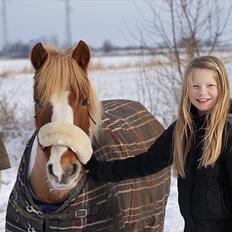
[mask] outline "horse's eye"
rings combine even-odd
[[[89,105],[89,101],[86,97],[84,100],[83,98],[81,102],[82,106],[86,106]]]

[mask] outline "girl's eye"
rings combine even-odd
[[[208,87],[216,87],[216,85],[214,84],[209,84]]]
[[[198,88],[200,86],[196,85],[192,85],[193,88]]]

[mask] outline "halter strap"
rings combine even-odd
[[[94,124],[96,125],[96,122],[92,117],[89,111],[88,105],[90,104],[90,100],[89,102],[88,98],[84,98],[83,100],[82,98],[81,104],[82,106],[86,106],[87,107],[87,111],[88,115]]]

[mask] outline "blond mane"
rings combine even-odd
[[[96,125],[90,118],[90,128],[91,132],[90,136],[96,135],[98,129],[101,124],[101,104],[94,90],[86,72],[83,71],[78,65],[76,60],[72,58],[73,49],[69,49],[64,52],[54,48],[46,48],[48,55],[47,59],[43,65],[40,69],[36,71],[35,76],[34,90],[45,108],[49,105],[49,100],[53,94],[59,94],[72,88],[77,96],[82,95],[89,99],[90,104],[88,106],[89,113],[96,123]]]

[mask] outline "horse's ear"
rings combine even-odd
[[[37,43],[33,48],[31,54],[31,61],[33,66],[35,70],[37,70],[43,65],[46,60],[48,56],[48,54],[46,50],[41,43]]]
[[[90,53],[89,49],[87,45],[84,41],[80,41],[77,46],[74,50],[72,56],[72,58],[74,58],[82,69],[85,71],[86,71],[90,60]]]

